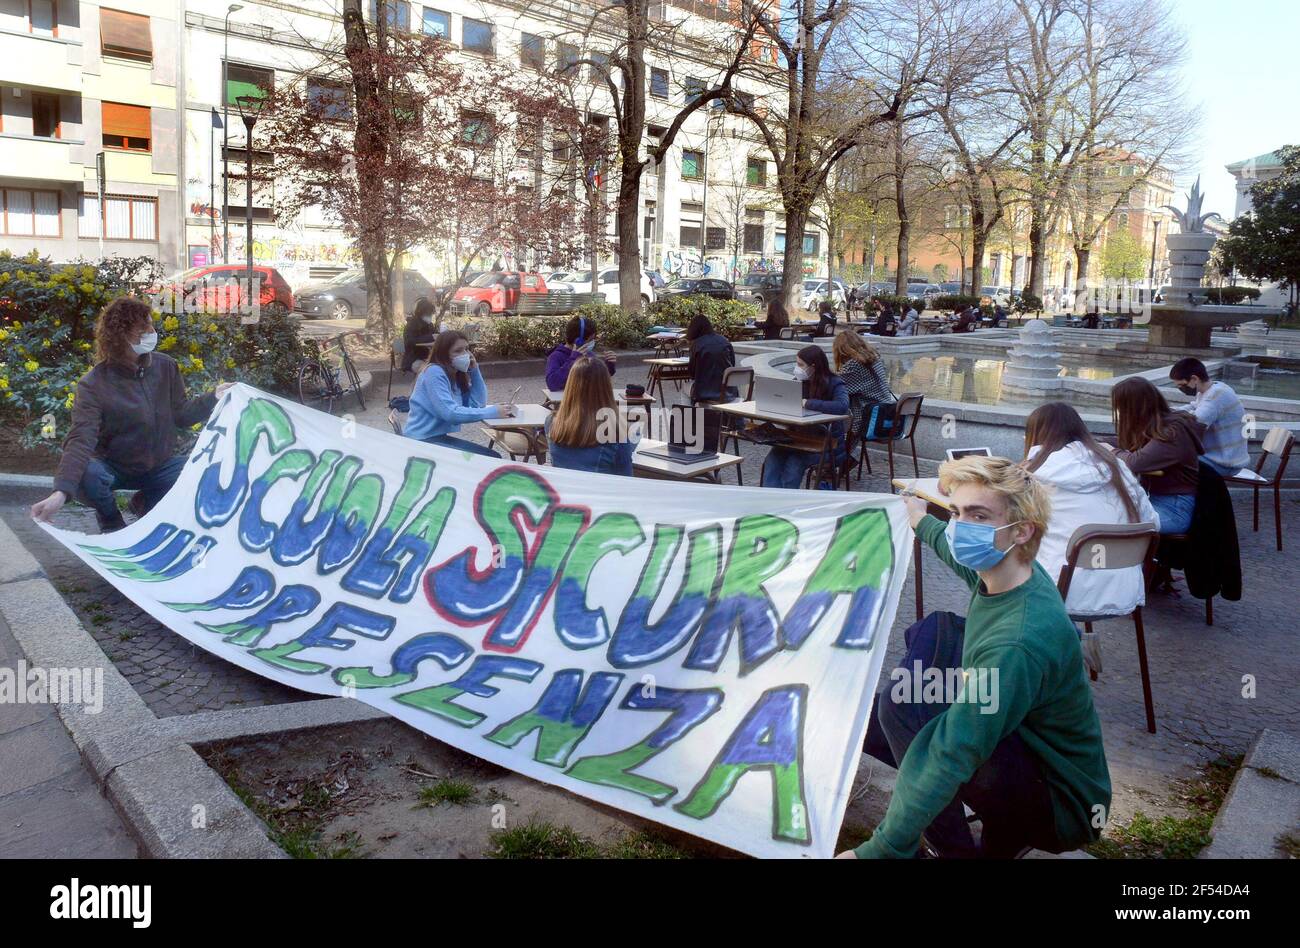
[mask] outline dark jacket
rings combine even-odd
[[[735,357],[732,344],[723,336],[715,332],[699,337],[692,341],[688,367],[692,378],[691,401],[718,401],[738,398],[738,390],[733,386],[728,387],[724,396],[722,381],[726,369],[735,366]]]
[[[403,333],[404,352],[401,366],[402,372],[411,371],[414,361],[418,358],[424,358],[429,354],[422,350],[418,351],[414,348],[418,344],[433,342],[437,336],[434,325],[426,322],[421,317],[411,316],[406,321]]]
[[[1197,493],[1199,456],[1205,451],[1200,437],[1207,427],[1188,413],[1175,412],[1170,415],[1173,436],[1167,441],[1153,439],[1136,451],[1116,450],[1116,456],[1125,462],[1133,473],[1140,476],[1143,485],[1151,495],[1192,494]],[[1162,471],[1159,476],[1142,476],[1154,471]]]
[[[1158,557],[1162,564],[1184,571],[1189,591],[1193,597],[1204,599],[1217,595],[1233,602],[1241,599],[1242,582],[1239,547],[1232,501],[1225,482],[1218,472],[1204,463],[1200,463],[1194,514],[1187,543],[1170,542],[1162,539]]]
[[[570,370],[575,362],[588,354],[562,343],[552,349],[548,356],[545,379],[548,390],[560,392],[564,390]],[[604,359],[611,376],[615,375],[616,365],[614,357],[607,355]]]
[[[805,406],[811,412],[831,414],[849,414],[849,396],[844,382],[839,375],[832,373],[829,377],[829,398],[820,399],[807,396],[809,384],[804,382]],[[831,426],[831,431],[840,448],[844,448],[845,434],[845,422],[834,422]]]
[[[217,402],[214,392],[188,399],[178,365],[165,354],[154,352],[142,358],[135,370],[119,363],[101,362],[83,376],[76,387],[71,427],[63,445],[63,453],[55,478],[55,488],[71,498],[75,497],[89,461],[93,458],[104,459],[125,472],[142,474],[154,470],[175,455],[177,430],[208,420]]]

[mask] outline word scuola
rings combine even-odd
[[[790,565],[798,548],[798,526],[766,513],[736,518],[726,541],[722,522],[687,529],[670,523],[647,526],[629,512],[595,515],[587,506],[565,502],[536,468],[502,465],[478,483],[471,510],[493,555],[489,567],[477,568],[479,547],[470,544],[435,562],[435,555],[457,500],[454,487],[434,484],[435,460],[411,456],[394,493],[354,455],[297,448],[292,421],[274,402],[256,398],[245,407],[234,430],[233,466],[217,460],[217,448],[229,432],[212,421],[194,463],[208,461],[195,496],[195,518],[206,529],[234,523],[240,546],[284,566],[313,562],[318,576],[337,574],[339,587],[377,603],[374,609],[343,601],[323,605],[319,589],[303,582],[278,585],[270,569],[246,565],[224,591],[206,601],[167,604],[186,613],[222,610],[245,613],[233,621],[197,624],[266,663],[296,675],[326,675],[345,689],[403,688],[390,699],[511,749],[536,732],[534,758],[577,780],[639,794],[659,806],[679,795],[679,788],[635,772],[722,709],[723,689],[651,687],[624,672],[681,657],[682,668],[717,672],[735,637],[743,677],[783,650],[798,650],[843,596],[849,601],[832,647],[870,649],[894,562],[890,525],[883,509],[861,509],[841,517],[795,603],[781,616],[763,586]],[[807,845],[811,838],[803,787],[803,733],[810,688],[803,682],[768,687],[751,705],[696,784],[673,809],[695,819],[710,817],[749,770],[767,771],[773,784],[773,837]],[[509,683],[540,681],[546,666],[520,654],[552,598],[554,635],[573,652],[602,648],[611,671],[554,670],[533,708],[488,726],[487,715],[456,702],[463,696],[490,699]],[[420,593],[449,628],[404,638],[387,657],[389,666],[338,667],[300,655],[308,649],[349,649],[355,635],[379,642],[391,638],[397,620],[379,602],[407,603]],[[597,564],[608,555],[645,554],[645,563],[616,621],[604,608],[588,608],[587,591]],[[616,752],[579,757],[577,748],[612,706],[619,712],[658,711],[658,725],[642,738]],[[262,500],[283,479],[298,484],[298,496],[275,522],[267,521]],[[273,627],[312,616],[312,625],[290,641],[263,645]],[[449,673],[441,683],[414,685],[426,661]],[[263,441],[271,457],[255,476],[252,461]],[[666,589],[675,562],[684,557],[676,590]],[[482,630],[478,650],[462,637],[468,630]],[[652,609],[670,595],[671,603],[651,622]]]

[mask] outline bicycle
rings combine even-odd
[[[300,403],[332,414],[335,402],[342,403],[349,394],[355,394],[359,410],[364,411],[365,405],[359,373],[346,348],[345,340],[348,335],[362,335],[358,330],[341,334],[324,344],[314,341],[307,341],[313,351],[300,366],[298,374],[298,395]],[[336,345],[339,357],[337,366],[331,359]]]

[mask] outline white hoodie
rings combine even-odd
[[[1110,471],[1096,460],[1081,442],[1075,441],[1052,453],[1034,473],[1049,490],[1051,501],[1051,517],[1036,558],[1053,580],[1057,579],[1066,560],[1068,541],[1078,527],[1084,524],[1125,524],[1130,522],[1122,499],[1112,484]],[[1067,610],[1072,615],[1126,614],[1145,602],[1144,583],[1140,565],[1118,570],[1093,570],[1076,567],[1066,602]],[[1159,518],[1146,493],[1124,463],[1119,466],[1126,487],[1137,506],[1140,521],[1153,523],[1159,529]],[[1027,456],[1032,459],[1041,449],[1034,445]]]

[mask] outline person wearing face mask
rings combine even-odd
[[[581,316],[574,316],[567,323],[565,333],[565,343],[556,346],[548,355],[545,378],[548,390],[560,392],[564,390],[570,369],[579,359],[595,355],[597,328],[594,321]],[[612,354],[600,357],[612,377],[616,370],[616,362]]]
[[[433,302],[422,296],[416,303],[413,311],[406,321],[403,334],[404,350],[401,368],[403,372],[411,371],[416,360],[420,358],[420,351],[415,347],[433,342],[437,336],[434,321],[435,308]]]
[[[154,351],[158,340],[149,303],[130,297],[119,297],[102,310],[95,326],[95,366],[77,382],[71,426],[64,442],[53,493],[32,507],[31,514],[38,521],[49,522],[67,501],[74,498],[95,510],[101,534],[126,527],[114,495],[115,490],[134,490],[130,510],[141,517],[167,493],[184,468],[186,457],[176,455],[177,430],[207,420],[219,398],[232,383],[223,383],[213,392],[189,398],[177,364],[167,355]]]
[[[1211,382],[1204,364],[1198,359],[1189,356],[1171,366],[1170,377],[1180,392],[1192,398],[1191,403],[1178,409],[1189,412],[1208,429],[1201,435],[1203,451],[1198,457],[1224,477],[1231,477],[1249,465],[1250,459],[1243,421],[1244,407],[1234,390],[1224,382]]]
[[[890,678],[896,683],[877,695],[867,739],[868,752],[898,769],[894,791],[884,818],[869,840],[840,858],[909,858],[924,840],[939,856],[957,858],[1014,858],[1029,847],[1060,853],[1095,841],[1111,805],[1111,785],[1099,724],[1077,634],[1054,583],[1034,557],[1051,513],[1047,491],[1032,475],[1006,458],[968,457],[940,465],[940,489],[950,498],[954,516],[945,527],[916,496],[906,498],[908,518],[917,535],[972,591],[963,629],[949,622],[928,642],[918,641],[931,616],[906,631],[910,654]],[[941,696],[898,685],[900,672],[908,682],[913,676],[953,683]],[[969,805],[981,822],[981,840],[977,848],[962,809]]]
[[[454,330],[446,330],[437,336],[429,363],[418,377],[410,398],[410,415],[403,429],[403,435],[421,441],[499,458],[499,453],[483,445],[454,435],[462,424],[495,418],[514,417],[514,405],[487,405],[487,390],[481,371],[464,335]]]
[[[825,351],[816,345],[807,345],[797,353],[794,377],[801,381],[805,407],[812,412],[842,415],[849,414],[849,398],[843,380],[831,370]],[[761,486],[798,489],[808,469],[818,463],[821,456],[819,449],[798,448],[793,446],[775,445],[762,465]],[[836,470],[843,463],[845,456],[845,427],[843,422],[834,422],[830,429],[835,448],[831,469]],[[816,433],[816,442],[821,442],[824,430]]]

